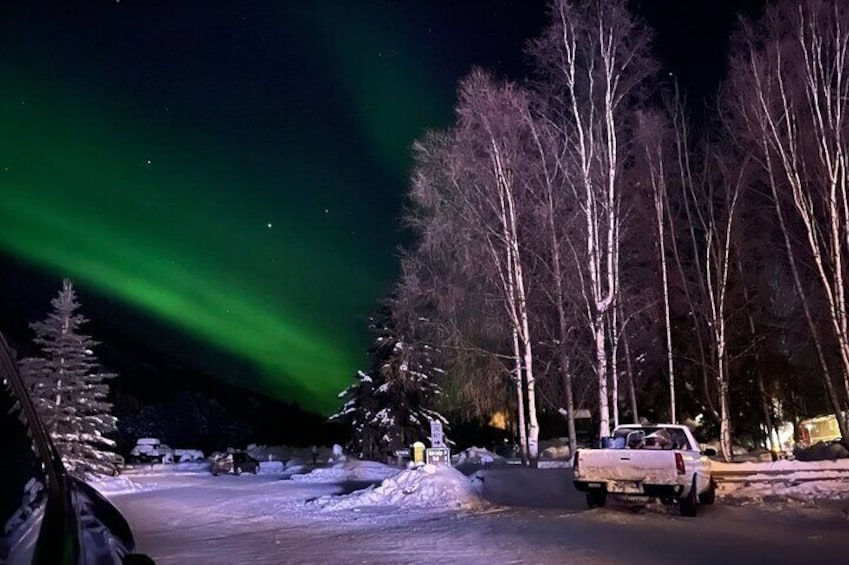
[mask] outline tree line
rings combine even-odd
[[[730,43],[727,77],[700,121],[692,119],[694,106],[654,58],[650,29],[628,10],[625,0],[599,2],[552,0],[547,28],[527,45],[534,72],[521,82],[504,81],[478,68],[460,82],[454,126],[429,133],[414,144],[415,165],[403,221],[415,240],[401,251],[401,272],[389,304],[409,343],[430,347],[445,371],[432,376],[444,389],[440,406],[447,415],[484,416],[507,409],[513,416],[525,460],[538,459],[539,411],[566,413],[571,448],[576,446],[575,413],[590,408],[602,437],[616,424],[646,419],[700,422],[719,441],[723,457],[731,460],[734,437],[762,442],[779,423],[826,411],[837,415],[842,435],[848,438],[845,414],[849,400],[849,323],[845,282],[849,228],[847,116],[849,91],[849,7],[836,0],[784,0],[769,5],[757,20],[742,20]]]

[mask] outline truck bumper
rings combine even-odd
[[[610,492],[611,495],[619,495],[631,497],[636,496],[644,496],[647,498],[658,498],[662,500],[676,499],[680,498],[684,489],[684,485],[670,485],[642,484],[642,493],[620,492]],[[606,482],[574,480],[573,483],[576,489],[581,492],[600,491],[608,492]]]

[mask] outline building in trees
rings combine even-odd
[[[116,430],[116,419],[112,414],[112,406],[107,400],[109,387],[106,381],[115,375],[102,372],[93,351],[97,343],[90,337],[78,332],[88,320],[78,312],[79,305],[71,280],[65,279],[59,295],[51,301],[54,310],[43,320],[30,325],[37,336],[34,340],[41,350],[40,356],[21,360],[21,369],[37,411],[61,456],[66,467],[71,474],[81,477],[88,473],[113,473],[116,455],[110,451],[116,443],[106,436]]]
[[[447,421],[433,407],[442,391],[434,379],[442,372],[433,365],[433,349],[426,345],[407,341],[401,333],[389,307],[384,306],[370,320],[374,341],[369,351],[372,361],[369,371],[358,371],[355,382],[339,395],[343,400],[342,409],[330,419],[347,423],[352,426],[353,436],[350,449],[365,459],[377,459],[391,454],[396,450],[427,439],[431,420]]]

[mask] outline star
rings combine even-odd
[[[273,227],[271,222],[268,222],[267,224],[267,228],[271,229]]]

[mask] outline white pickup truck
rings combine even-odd
[[[610,438],[605,438],[602,449],[578,449],[574,461],[574,485],[579,491],[586,492],[588,507],[604,507],[608,494],[638,507],[655,498],[666,504],[678,503],[682,516],[696,516],[698,504],[712,504],[715,499],[716,484],[712,478],[710,458],[716,453],[713,448],[701,449],[687,426],[667,424],[617,426]]]

